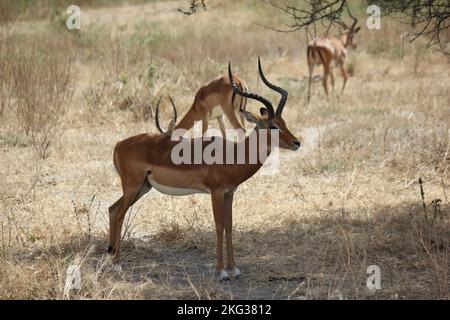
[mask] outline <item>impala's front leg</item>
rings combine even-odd
[[[223,119],[223,115],[217,118],[219,125],[222,135],[222,137],[225,141],[226,139],[226,134],[225,125]]]
[[[347,80],[347,75],[345,70],[343,64],[340,64],[341,73],[343,78],[343,85],[341,91],[341,95],[344,91]]]
[[[224,222],[224,191],[214,191],[211,193],[212,201],[213,211],[216,229],[217,240],[216,247],[216,258],[217,260],[216,269],[219,273],[219,280],[229,280],[229,276],[227,272],[224,268],[223,257],[223,244]]]
[[[204,136],[206,131],[208,130],[209,123],[208,122],[208,115],[206,114],[204,114],[202,120],[202,136]]]
[[[329,97],[328,92],[327,81],[329,73],[329,67],[328,67],[324,65],[324,72],[322,82],[327,99],[327,101]]]
[[[334,95],[334,76],[333,71],[330,67],[330,74],[329,72],[331,82],[332,90],[332,95]]]
[[[224,201],[224,225],[226,238],[227,256],[227,268],[231,270],[234,277],[238,277],[242,274],[239,269],[235,267],[232,239],[232,206],[233,202],[234,190],[233,192],[225,194]]]
[[[222,107],[224,113],[230,122],[234,129],[237,129],[244,130],[243,126],[239,122],[239,121],[236,116],[235,110],[233,108],[227,107]],[[244,125],[244,122],[243,123]]]

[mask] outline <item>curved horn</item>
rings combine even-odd
[[[157,104],[155,114],[155,123],[157,128],[160,132],[161,133],[166,133],[161,129],[160,125],[159,120],[159,110],[160,104],[162,97],[163,96],[161,96],[158,101]]]
[[[241,96],[252,99],[256,100],[264,104],[268,110],[269,116],[273,116],[274,114],[274,109],[270,101],[269,101],[263,97],[253,93],[245,92],[244,92],[238,88],[234,80],[231,69],[231,65],[230,61],[228,67],[229,79],[234,93],[235,93]],[[245,110],[241,110],[239,111],[243,111]]]
[[[169,99],[171,103],[173,109],[174,119],[172,120],[174,124],[177,122],[177,110],[173,100],[171,96],[169,96]]]
[[[263,72],[261,64],[260,58],[258,55],[258,64],[259,74],[261,78],[265,85],[269,87],[271,89],[281,94],[281,98],[278,105],[276,112],[277,115],[281,115],[282,112],[285,104],[286,104],[288,96],[288,92],[284,89],[273,84],[268,81]]]
[[[169,95],[169,99],[171,102],[172,106],[174,115],[174,119],[172,121],[171,119],[171,124],[170,124],[168,129],[165,131],[161,128],[159,120],[159,114],[160,104],[162,99],[162,95],[158,100],[155,113],[155,123],[157,128],[162,134],[166,134],[171,131],[173,126],[176,122],[177,116],[177,111],[174,103],[171,97]]]
[[[347,12],[352,19],[353,19],[353,23],[351,27],[350,26],[350,30],[353,30],[356,25],[357,21],[358,21],[357,18],[354,17],[350,11],[348,4],[347,2],[346,4],[346,8]]]

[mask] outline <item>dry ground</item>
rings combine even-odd
[[[449,61],[441,55],[422,48],[421,44],[407,45],[404,58],[400,59],[400,36],[405,27],[385,18],[379,31],[361,30],[357,51],[351,52],[347,67],[352,75],[342,96],[337,94],[327,102],[320,83],[315,83],[311,105],[306,104],[305,38],[303,34],[278,34],[253,23],[279,23],[280,14],[257,1],[216,1],[207,12],[186,18],[174,11],[186,1],[157,1],[152,3],[102,8],[82,9],[82,30],[67,32],[60,16],[38,21],[27,19],[2,27],[0,48],[0,298],[109,298],[172,298],[379,299],[450,299],[449,258],[450,73]],[[283,150],[279,174],[269,176],[259,174],[240,186],[234,200],[234,236],[236,260],[244,276],[224,283],[218,282],[214,270],[215,235],[209,196],[169,197],[151,191],[127,213],[121,265],[112,265],[105,251],[108,228],[107,208],[121,195],[120,181],[112,166],[112,151],[117,141],[140,132],[156,132],[152,109],[159,94],[172,94],[182,114],[192,103],[195,91],[203,84],[226,71],[227,62],[231,60],[237,73],[248,81],[250,89],[277,98],[257,81],[256,56],[261,55],[268,78],[290,90],[284,117],[294,133],[302,136],[304,147],[295,153]],[[73,264],[81,267],[82,290],[64,292],[67,268]],[[368,265],[380,266],[382,289],[371,293],[366,287]],[[418,178],[423,178],[426,208],[422,206]],[[342,81],[335,71],[338,89]],[[249,103],[253,111],[260,106]]]

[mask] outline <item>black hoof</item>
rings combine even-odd
[[[107,250],[108,254],[113,254],[114,252],[113,248],[111,247],[113,246],[109,246]]]

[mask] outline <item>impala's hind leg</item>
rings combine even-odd
[[[114,252],[112,245],[115,241],[115,217],[124,197],[122,195],[114,204],[109,207],[109,213],[110,231],[108,248],[107,250],[109,254],[113,254]]]
[[[115,255],[114,256],[113,260],[117,261],[120,256],[120,250],[121,232],[124,219],[126,213],[129,208],[145,194],[152,188],[145,175],[145,179],[139,183],[137,183],[129,180],[127,184],[123,183],[124,195],[118,200],[109,208],[110,226],[110,244],[108,248],[108,252]]]
[[[334,84],[335,86],[334,80],[334,76],[332,68],[330,66],[330,74],[329,72],[331,82],[332,90],[332,96],[334,96]]]

